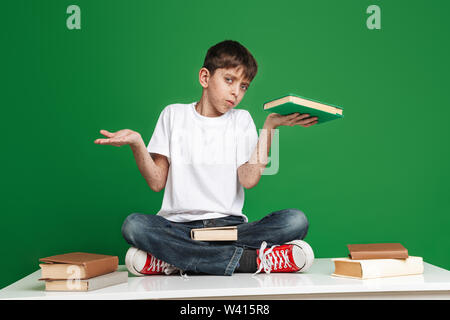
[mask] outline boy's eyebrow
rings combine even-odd
[[[228,76],[234,79],[236,79],[238,78],[234,75],[230,73],[225,73],[225,76]],[[242,82],[242,83],[248,86],[249,86],[249,83],[245,81]]]

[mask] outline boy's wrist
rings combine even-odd
[[[266,118],[263,128],[266,129],[276,129],[278,127],[273,121],[271,114],[269,114]]]
[[[143,146],[145,147],[144,141],[139,133],[137,133],[137,136],[134,142],[130,143],[130,146],[132,150],[136,150],[142,147]]]
[[[278,127],[268,118],[267,118],[264,124],[263,129],[267,129],[267,130],[271,129],[275,129]]]

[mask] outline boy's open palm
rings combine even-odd
[[[308,114],[293,113],[286,115],[281,115],[276,113],[272,113],[267,116],[266,122],[275,128],[281,126],[293,126],[300,125],[298,126],[308,127],[318,123],[317,117],[312,117]]]
[[[93,143],[104,145],[111,145],[119,147],[125,145],[134,145],[140,142],[141,137],[139,133],[129,129],[125,129],[115,132],[110,132],[106,130],[100,130],[100,133],[107,137],[107,139],[96,139]]]

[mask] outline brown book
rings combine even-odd
[[[349,257],[354,260],[371,259],[404,259],[408,258],[408,251],[404,246],[399,243],[375,243],[371,244],[351,244],[347,245],[350,252]]]
[[[87,279],[116,271],[118,267],[118,257],[116,256],[78,252],[74,252],[72,253],[62,254],[39,259],[44,264],[38,264],[41,268],[42,274],[40,280],[55,279]]]
[[[367,279],[387,277],[404,276],[409,275],[422,274],[424,270],[423,259],[422,257],[409,256],[407,259],[369,259],[355,260],[347,258],[335,258],[331,260],[334,262],[335,268],[334,273],[331,275],[335,276],[348,277],[362,279]]]
[[[191,229],[191,239],[201,241],[236,241],[238,237],[237,226],[228,226],[226,227],[200,228],[196,229]]]

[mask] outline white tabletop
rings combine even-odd
[[[331,276],[334,270],[334,265],[331,259],[315,259],[313,266],[305,273],[285,273],[259,274],[254,276],[250,274],[236,273],[230,276],[190,275],[186,278],[178,275],[161,275],[141,277],[135,277],[129,273],[128,283],[113,286],[89,292],[48,292],[44,290],[45,284],[41,281],[37,281],[41,274],[39,270],[1,290],[0,291],[0,299],[170,299],[174,298],[191,299],[199,299],[219,297],[237,298],[249,296],[258,297],[295,295],[299,298],[303,295],[320,294],[337,294],[341,293],[352,294],[361,294],[379,292],[412,292],[416,291],[425,292],[444,292],[444,296],[450,298],[450,271],[429,264],[424,262],[424,274],[418,275],[362,280]],[[119,271],[126,271],[125,266],[119,265]]]

